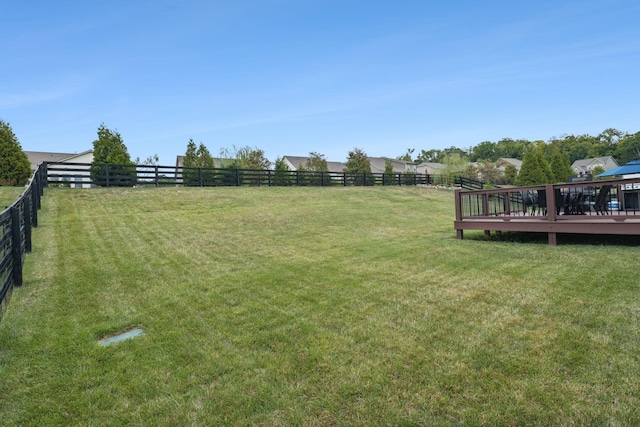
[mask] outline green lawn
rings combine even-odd
[[[25,191],[25,187],[5,186],[0,186],[0,211],[4,210],[4,209],[10,205],[19,198],[21,194]]]
[[[282,188],[46,189],[39,225],[33,234],[34,251],[26,258],[24,287],[15,290],[0,327],[0,424],[5,425],[493,425],[640,425],[640,272],[637,268],[638,247],[569,244],[552,248],[544,243],[485,241],[480,233],[465,232],[465,240],[455,240],[452,192],[409,187]],[[107,347],[98,346],[99,339],[134,327],[144,328],[145,335]]]

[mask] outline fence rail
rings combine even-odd
[[[128,165],[72,163],[45,163],[48,184],[53,185],[73,187],[83,187],[146,186],[174,186],[178,185],[203,187],[208,186],[363,186],[384,185],[388,186],[421,185],[437,183],[437,178],[428,174],[408,173],[395,173],[391,174],[377,173],[294,171],[212,168],[148,165]]]
[[[5,311],[14,287],[22,286],[22,269],[26,255],[32,250],[31,234],[32,228],[38,226],[38,211],[41,206],[41,199],[47,179],[45,166],[41,165],[34,173],[29,184],[20,197],[0,214],[0,320]]]

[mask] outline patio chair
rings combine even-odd
[[[564,215],[570,215],[571,213],[571,193],[567,193],[565,199],[564,197],[563,207]]]
[[[539,215],[546,215],[547,213],[547,205],[546,194],[546,190],[537,190],[536,210],[541,214]]]
[[[560,189],[556,188],[555,190],[554,188],[555,201],[556,211],[556,215],[560,215],[561,210],[564,206],[564,198]]]
[[[594,208],[597,214],[598,215],[602,214],[603,215],[609,214],[609,209],[608,204],[609,194],[612,187],[611,185],[605,185],[601,187],[601,188],[597,196],[594,204]]]
[[[533,215],[535,212],[537,201],[536,197],[531,190],[525,191],[521,191],[520,194],[522,198],[523,210],[523,214],[526,215],[529,211],[529,207],[531,207],[531,214]]]

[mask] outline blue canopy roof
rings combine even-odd
[[[640,160],[635,160],[626,164],[602,173],[596,176],[599,177],[612,176],[616,175],[639,174],[640,172]]]

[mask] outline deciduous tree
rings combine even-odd
[[[299,178],[301,183],[307,183],[313,185],[319,185],[330,184],[331,180],[328,174],[323,174],[329,171],[327,161],[324,155],[316,152],[310,152],[309,157],[306,162],[298,167],[298,170],[302,173]],[[304,174],[307,172],[316,172],[309,174]]]
[[[468,162],[466,158],[462,156],[457,152],[453,152],[445,157],[443,160],[444,165],[443,172],[444,177],[445,181],[445,185],[452,185],[455,181],[456,176],[460,176],[465,169]]]

